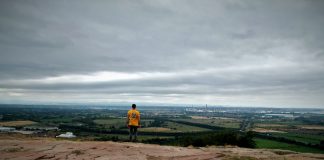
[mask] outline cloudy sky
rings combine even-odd
[[[324,107],[324,1],[320,0],[225,0],[185,0],[136,0],[94,1],[0,0],[0,103],[111,103],[115,102],[189,104],[232,105],[237,106]]]

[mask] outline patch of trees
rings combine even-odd
[[[160,138],[156,138],[143,141],[145,143],[150,143],[164,145],[188,146],[203,147],[209,145],[233,145],[242,147],[253,148],[255,147],[255,142],[253,139],[254,135],[253,132],[242,133],[231,131],[224,131],[220,132],[216,132],[203,134],[196,134],[178,137],[177,135],[175,138],[163,138],[165,139]]]
[[[324,149],[324,140],[320,141],[319,147],[320,149]]]

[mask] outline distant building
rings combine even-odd
[[[4,127],[0,126],[0,132],[11,132],[15,131],[15,128],[11,127]]]
[[[61,134],[55,137],[62,138],[75,138],[76,136],[71,132],[66,132],[65,134]]]

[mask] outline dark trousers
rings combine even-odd
[[[137,130],[138,126],[134,126],[130,125],[130,130],[129,139],[131,142],[133,135],[134,137],[135,142],[137,139]]]

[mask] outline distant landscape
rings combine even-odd
[[[230,145],[251,148],[261,148],[291,150],[292,151],[310,153],[320,153],[324,154],[324,109],[280,108],[252,108],[242,107],[202,106],[139,106],[138,109],[141,113],[141,118],[142,126],[139,130],[139,142],[164,145],[181,146],[192,146],[196,147],[216,145],[221,146]],[[68,140],[77,141],[111,141],[124,142],[128,140],[128,130],[125,123],[128,106],[112,106],[52,105],[0,105],[0,121],[1,131],[0,136],[46,137],[60,139],[55,137],[61,134],[68,132],[72,132],[76,137]]]

